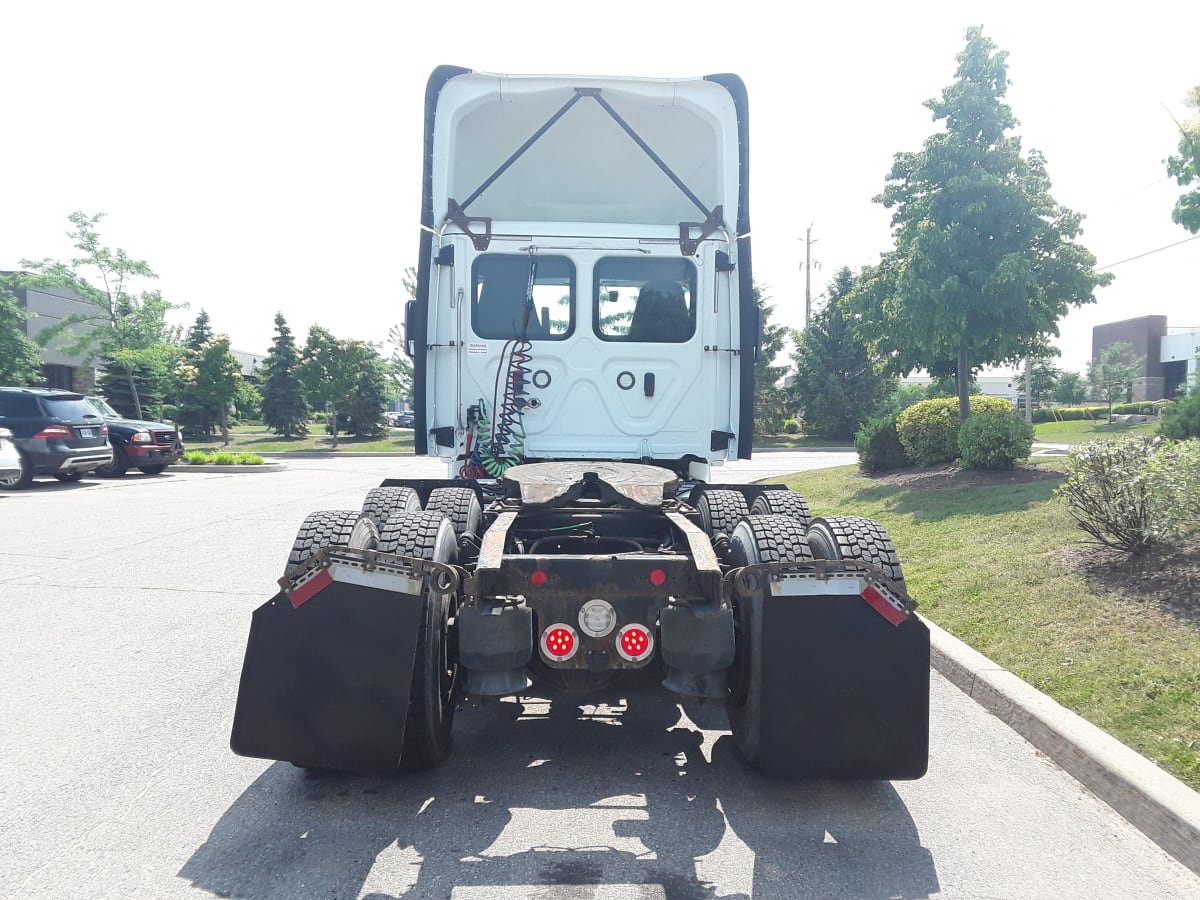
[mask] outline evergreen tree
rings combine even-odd
[[[775,364],[789,330],[785,325],[773,325],[769,322],[775,306],[769,304],[768,288],[755,283],[753,287],[753,297],[761,312],[762,331],[761,348],[755,367],[755,433],[761,435],[779,433],[791,412],[791,402],[787,391],[778,384],[788,367]]]
[[[131,418],[139,418],[138,410],[129,381],[134,383],[140,403],[142,417],[161,418],[161,409],[171,390],[171,373],[163,362],[148,360],[138,361],[127,371],[116,365],[110,365],[108,358],[103,358],[104,367],[97,380],[97,390],[117,412]]]
[[[195,321],[188,331],[185,340],[185,346],[191,350],[198,351],[212,340],[214,336],[209,316],[205,310],[201,309]]]
[[[298,375],[300,356],[292,333],[281,312],[275,316],[276,335],[263,367],[262,418],[267,427],[275,433],[285,437],[302,437],[308,433],[306,422],[309,414],[303,386]]]
[[[347,431],[363,438],[375,439],[385,437],[386,429],[382,423],[386,414],[387,394],[386,363],[375,348],[363,342],[349,342],[349,350],[357,357],[358,377],[357,383],[345,406],[347,418]]]
[[[895,383],[879,360],[871,357],[857,333],[857,320],[848,300],[858,278],[849,268],[841,268],[827,288],[828,302],[812,319],[805,331],[798,336],[793,358],[796,365],[796,378],[792,393],[802,410],[806,431],[831,439],[846,440],[853,438],[862,423],[883,413],[895,390]]]

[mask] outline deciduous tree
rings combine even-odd
[[[1004,98],[1008,85],[1006,56],[975,26],[967,31],[965,49],[959,54],[955,82],[925,104],[945,128],[927,139],[920,151],[897,153],[885,190],[875,199],[891,210],[896,248],[865,273],[857,307],[864,317],[864,335],[900,374],[923,368],[938,376],[952,370],[958,378],[960,417],[969,415],[967,383],[980,366],[1016,362],[1040,339],[1057,332],[1057,320],[1073,306],[1094,301],[1093,290],[1112,278],[1095,272],[1095,257],[1076,242],[1082,217],[1053,201],[1044,158],[1036,150],[1023,157],[1019,138],[1008,133],[1018,124]]]
[[[23,280],[30,286],[55,286],[69,288],[80,298],[86,310],[65,317],[40,333],[39,340],[45,344],[54,343],[64,353],[82,356],[86,361],[101,356],[106,367],[116,367],[125,375],[134,412],[138,418],[142,418],[142,405],[135,374],[139,369],[158,370],[165,368],[168,355],[163,346],[170,329],[165,323],[165,314],[174,306],[163,299],[159,291],[133,291],[134,281],[158,277],[145,261],[130,258],[122,248],[113,250],[102,245],[96,226],[104,215],[75,212],[68,217],[75,229],[67,233],[80,255],[66,262],[46,258],[39,261],[23,260],[21,265],[34,275]]]
[[[1169,175],[1174,176],[1179,186],[1192,188],[1180,196],[1172,212],[1172,220],[1194,233],[1200,232],[1200,85],[1189,90],[1185,104],[1199,114],[1178,124],[1181,135],[1178,155],[1171,156],[1166,161]]]
[[[0,279],[0,384],[18,386],[35,383],[39,378],[41,362],[39,347],[25,334],[24,323],[29,317],[28,312],[19,305],[17,298],[11,291],[6,279]]]
[[[314,324],[309,331],[298,372],[309,402],[319,409],[323,409],[327,412],[333,439],[332,446],[337,447],[339,430],[338,409],[346,404],[357,386],[360,375],[359,357],[352,347],[353,342],[337,340],[328,330]]]
[[[230,338],[219,333],[197,349],[189,348],[178,370],[178,374],[191,407],[197,406],[220,427],[223,444],[229,444],[228,415],[230,406],[237,396],[242,379],[241,367],[230,351]],[[181,405],[179,418],[184,419],[184,409]]]
[[[1129,398],[1133,383],[1143,369],[1144,357],[1137,355],[1132,345],[1125,342],[1118,342],[1103,348],[1097,357],[1089,363],[1087,378],[1093,399],[1104,401],[1108,404],[1108,421],[1112,422],[1112,407],[1115,402],[1126,402]]]

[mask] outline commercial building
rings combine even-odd
[[[1200,327],[1168,327],[1167,316],[1149,315],[1101,325],[1093,327],[1092,360],[1097,359],[1104,348],[1117,343],[1129,343],[1143,360],[1142,373],[1133,384],[1133,398],[1134,402],[1167,399],[1177,396],[1188,385],[1194,383],[1197,376],[1197,358],[1200,354]]]

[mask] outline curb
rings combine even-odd
[[[931,661],[934,668],[980,705],[999,718],[1177,860],[1200,876],[1200,794],[1121,742],[1061,705],[925,618],[931,637]]]
[[[286,466],[279,462],[266,462],[258,465],[228,465],[179,463],[172,465],[170,471],[175,474],[186,473],[216,473],[221,474],[228,473],[259,472],[276,472],[284,470]]]

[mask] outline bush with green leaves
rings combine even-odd
[[[896,420],[896,429],[906,457],[916,466],[926,466],[954,460],[959,456],[958,435],[960,424],[958,398],[939,398],[920,402],[900,412]],[[972,417],[987,410],[1012,411],[1012,403],[1002,398],[974,395],[969,398]]]
[[[798,420],[794,418],[789,418],[784,421],[782,429],[784,434],[794,435],[801,433],[802,428]]]
[[[263,457],[257,454],[246,452],[194,450],[186,452],[183,457],[184,462],[194,465],[263,465],[265,461]]]
[[[1013,410],[987,409],[973,415],[961,425],[958,435],[958,444],[961,461],[965,467],[975,469],[1011,469],[1015,461],[1027,459],[1031,452],[1034,433],[1034,428]]]
[[[1157,436],[1135,435],[1121,439],[1092,441],[1074,447],[1067,457],[1068,478],[1057,491],[1080,528],[1101,544],[1137,555],[1156,545],[1181,536],[1200,526],[1200,441],[1171,442]]]
[[[860,469],[867,472],[885,471],[910,466],[896,431],[896,416],[880,418],[871,419],[864,423],[855,436],[855,445],[858,452]]]
[[[1193,389],[1188,396],[1164,408],[1162,422],[1159,431],[1163,436],[1173,440],[1184,440],[1192,438],[1200,438],[1200,389]]]

